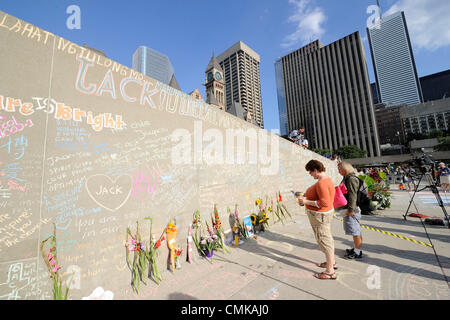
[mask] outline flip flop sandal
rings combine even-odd
[[[317,264],[318,267],[325,268],[327,267],[327,263],[325,262],[324,262],[320,264]],[[336,264],[334,264],[334,270],[337,270],[338,268]]]
[[[318,279],[325,280],[336,280],[337,278],[337,277],[336,273],[330,274],[323,272],[321,273],[315,274],[314,277]]]

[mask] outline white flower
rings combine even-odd
[[[109,291],[103,291],[105,290],[101,287],[97,287],[91,294],[91,295],[87,297],[83,297],[82,300],[113,300],[114,295],[113,292]]]

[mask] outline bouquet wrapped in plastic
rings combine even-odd
[[[61,268],[57,261],[56,238],[56,226],[54,223],[54,235],[50,236],[41,242],[40,248],[41,254],[44,260],[50,274],[50,278],[52,279],[53,283],[53,300],[67,300],[68,296],[69,286],[71,284],[66,284],[66,288],[63,296],[63,282],[62,277],[59,272]],[[45,243],[50,240],[51,244],[48,254],[44,251],[44,247]]]
[[[231,252],[226,248],[225,241],[225,234],[220,220],[219,215],[217,208],[217,205],[214,205],[214,217],[211,217],[212,222],[213,226],[218,237],[218,241],[220,246],[221,247],[223,252]]]
[[[162,277],[159,271],[157,264],[157,249],[161,246],[161,242],[165,240],[164,231],[161,235],[158,240],[152,233],[153,219],[150,217],[146,217],[145,219],[150,220],[150,239],[151,239],[148,250],[146,253],[149,261],[149,266],[148,277],[153,280],[159,285],[162,280]]]
[[[136,233],[133,235],[130,229],[131,228],[127,228],[127,239],[125,245],[126,249],[126,256],[127,264],[129,268],[132,273],[132,277],[131,284],[135,292],[139,294],[140,281],[146,284],[143,276],[144,272],[147,267],[147,254],[139,232],[139,224],[140,223],[136,222],[137,227],[136,229]],[[133,252],[134,254],[132,263],[130,260],[129,254]],[[129,237],[131,237],[131,241],[129,241]]]
[[[166,229],[167,244],[170,251],[169,254],[169,259],[172,270],[173,272],[176,268],[175,262],[176,254],[176,240],[178,231],[176,227],[176,221],[172,222],[173,221],[170,221]]]

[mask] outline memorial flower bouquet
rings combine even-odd
[[[283,202],[282,195],[281,197],[281,192],[279,192],[276,198],[277,198],[277,207],[276,209],[277,215],[282,222],[281,217],[283,217],[286,221],[288,215],[292,220],[292,216],[290,213],[287,209]],[[282,223],[284,224],[283,221]]]
[[[255,231],[258,231],[263,232],[269,225],[269,218],[267,212],[268,212],[267,201],[265,206],[263,206],[262,201],[259,197],[255,202],[255,204],[257,207],[258,213],[256,214],[251,214],[250,216],[252,223],[255,228]]]
[[[174,219],[175,220],[169,222],[168,226],[166,228],[167,244],[170,251],[169,254],[169,259],[172,272],[174,271],[176,267],[175,263],[176,251],[176,241],[178,230],[176,227],[176,220]]]
[[[202,221],[201,216],[199,211],[198,210],[194,213],[193,217],[192,228],[192,239],[196,247],[200,254],[204,256],[205,254],[200,243],[201,239],[201,235]]]
[[[158,249],[161,245],[161,242],[165,240],[164,233],[165,233],[165,229],[159,238],[160,239],[156,239],[155,235],[152,234],[152,230],[153,220],[151,217],[146,217],[145,219],[150,221],[150,236],[151,242],[148,247],[148,251],[146,252],[148,261],[149,261],[149,266],[148,277],[153,280],[159,285],[162,280],[162,277],[159,271],[157,264]]]
[[[211,217],[212,223],[213,226],[215,230],[215,234],[217,235],[217,240],[219,245],[224,253],[227,252],[231,252],[226,248],[225,243],[225,234],[220,220],[219,215],[217,208],[217,206],[215,203],[214,208],[214,217]]]
[[[234,218],[235,222],[233,228],[232,226],[234,234],[239,236],[239,234],[241,238],[246,239],[248,238],[248,236],[246,232],[246,228],[243,222],[241,222],[238,210],[238,206],[237,204],[235,205]]]
[[[44,260],[53,282],[53,300],[67,300],[71,278],[68,284],[66,284],[66,288],[63,295],[63,282],[62,277],[59,272],[61,268],[57,261],[56,238],[56,227],[54,223],[54,234],[48,237],[41,242],[40,248],[41,254]],[[47,241],[50,241],[50,248],[48,253],[45,252],[44,247]]]
[[[143,276],[144,272],[147,267],[147,253],[139,232],[139,224],[140,223],[136,222],[136,233],[133,235],[130,229],[127,226],[127,234],[125,246],[127,250],[126,251],[126,256],[127,264],[132,274],[131,284],[134,291],[139,295],[139,289],[141,280],[145,285],[146,283]],[[130,259],[130,253],[134,253],[133,260],[131,263]],[[129,242],[129,236],[132,239]]]
[[[212,257],[214,250],[216,250],[219,245],[218,242],[218,236],[215,234],[211,234],[213,235],[205,236],[207,237],[201,236],[199,244],[201,249],[204,253],[206,257]]]
[[[175,258],[175,263],[176,269],[181,269],[181,265],[179,259],[183,252],[183,249],[181,247],[177,246],[176,246],[174,250],[175,254],[174,260]]]

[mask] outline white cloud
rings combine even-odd
[[[310,40],[314,40],[321,37],[325,31],[322,27],[322,24],[326,21],[326,17],[322,8],[313,6],[310,0],[289,0],[289,3],[295,5],[295,12],[286,20],[296,24],[296,30],[292,33],[285,37],[281,46],[286,48],[298,44],[306,44],[310,42]]]
[[[404,11],[411,40],[415,47],[433,51],[442,47],[450,45],[450,1],[446,0],[398,0],[384,15],[391,14],[400,11]]]

